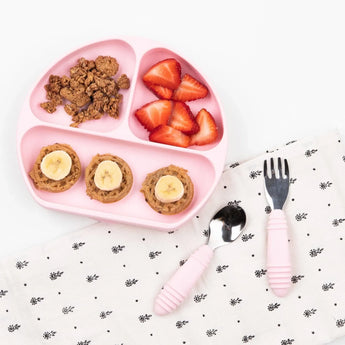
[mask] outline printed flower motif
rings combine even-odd
[[[138,318],[141,323],[143,323],[149,320],[151,320],[149,319],[153,316],[152,315],[146,314],[142,315],[141,314]]]
[[[182,265],[188,260],[182,259],[184,260],[180,260],[179,263],[180,266],[184,266]]]
[[[242,200],[235,200],[228,202],[228,206],[232,206],[237,207],[240,205],[241,201]]]
[[[314,249],[312,249],[309,251],[309,255],[312,257],[316,257],[319,253],[320,255],[324,249],[325,248],[318,248]]]
[[[316,313],[317,309],[308,309],[310,310],[305,310],[303,314],[304,316],[308,318]]]
[[[58,272],[54,272],[50,273],[49,277],[51,280],[55,280],[63,275],[64,272],[56,271]]]
[[[328,291],[332,289],[334,289],[334,287],[335,283],[326,283],[322,285],[322,290],[324,291]]]
[[[125,286],[127,287],[131,287],[131,286],[136,284],[138,281],[137,279],[129,279],[125,281]]]
[[[281,345],[291,345],[294,341],[294,339],[285,339],[287,340],[282,340],[281,343]]]
[[[207,294],[202,294],[198,295],[195,295],[194,297],[194,301],[195,303],[199,303],[207,297]]]
[[[116,245],[118,246],[113,246],[111,249],[111,251],[115,254],[117,254],[122,251],[125,247],[124,245]]]
[[[4,297],[4,295],[5,297],[8,292],[8,290],[0,290],[0,298]]]
[[[265,208],[265,212],[266,214],[270,214],[272,210],[270,206],[266,206]]]
[[[158,256],[163,252],[159,251],[154,251],[156,252],[151,251],[149,254],[149,258],[152,259],[156,258]]]
[[[89,340],[84,340],[86,341],[81,341],[76,344],[78,345],[88,345],[92,342]]]
[[[208,237],[209,237],[209,230],[203,230],[203,234],[202,232],[203,236]]]
[[[81,247],[85,245],[85,242],[78,242],[80,243],[75,243],[72,245],[72,249],[77,250],[81,248]]]
[[[37,297],[32,297],[30,301],[31,304],[33,305],[37,305],[37,303],[38,303],[44,300],[44,299],[43,297],[39,297],[35,298]]]
[[[247,336],[246,334],[244,337],[243,335],[242,341],[243,343],[247,343],[255,337],[254,335],[249,335]]]
[[[307,157],[310,157],[318,151],[317,149],[310,149],[312,150],[308,150],[305,152],[305,156]]]
[[[259,176],[260,176],[262,172],[261,170],[257,170],[255,171],[251,171],[249,175],[249,176],[251,179],[255,179]]]
[[[251,239],[254,238],[255,235],[251,233],[247,233],[249,234],[243,234],[241,238],[243,242],[246,242]]]
[[[340,328],[345,326],[345,319],[339,319],[337,320],[336,321],[336,325],[339,329]]]
[[[89,275],[86,277],[86,281],[89,283],[90,283],[98,279],[99,277],[98,275],[94,274],[93,275]]]
[[[50,338],[55,336],[56,332],[54,331],[50,331],[48,332],[49,331],[43,333],[43,338],[47,340],[50,339]]]
[[[321,182],[319,185],[319,186],[321,190],[324,190],[332,186],[332,183],[328,181],[326,182]]]
[[[272,311],[279,308],[280,304],[278,303],[272,303],[268,305],[267,309],[270,311]]]
[[[254,273],[257,278],[259,278],[265,275],[266,275],[267,270],[265,269],[259,269],[261,270],[256,270]]]
[[[295,284],[303,278],[304,278],[304,275],[295,275],[291,277],[291,281],[294,285]]]
[[[225,270],[230,266],[228,265],[218,265],[216,268],[216,272],[219,273],[223,272]]]
[[[75,307],[73,306],[70,306],[62,308],[62,313],[65,314],[65,315],[70,313],[73,312]]]
[[[229,302],[231,306],[234,306],[241,303],[242,301],[242,299],[238,298],[234,298],[229,300],[231,301]]]
[[[332,225],[335,227],[339,226],[339,225],[345,221],[345,219],[339,218],[341,219],[335,219],[332,221]]]
[[[238,162],[236,162],[228,166],[231,168],[234,168],[240,165],[240,163]]]
[[[294,184],[297,180],[297,178],[290,178],[289,183],[290,184]]]
[[[112,311],[102,311],[99,316],[101,319],[104,319],[111,314],[112,314]]]
[[[178,321],[176,322],[176,326],[177,328],[181,328],[188,323],[190,322],[188,321],[184,321],[186,320],[182,321]]]
[[[8,327],[8,331],[12,333],[13,332],[17,330],[22,326],[18,324],[13,324],[15,325],[9,325]]]
[[[209,337],[215,336],[218,330],[216,329],[210,329],[206,331],[206,335]]]
[[[29,262],[25,260],[23,261],[18,261],[16,264],[16,268],[20,270],[27,266],[29,263]]]
[[[298,213],[295,217],[296,221],[302,221],[303,219],[307,219],[307,215],[309,214],[306,213]]]

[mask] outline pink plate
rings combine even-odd
[[[35,200],[44,207],[87,216],[100,220],[134,224],[166,231],[175,230],[197,213],[207,200],[215,188],[222,172],[226,156],[227,140],[225,118],[221,105],[211,86],[199,72],[187,61],[161,44],[148,40],[127,37],[98,42],[82,47],[63,58],[47,71],[27,97],[20,116],[17,135],[17,144],[20,167],[26,183]],[[207,86],[210,92],[206,98],[187,103],[195,115],[203,106],[214,116],[219,130],[218,140],[212,144],[198,147],[194,146],[187,149],[155,143],[148,141],[148,133],[135,118],[134,111],[144,104],[157,99],[144,85],[141,79],[144,72],[153,64],[169,57],[176,58],[181,64],[182,74],[189,73]],[[79,58],[94,59],[100,55],[107,55],[115,57],[119,63],[120,67],[116,77],[124,73],[131,79],[131,86],[129,90],[121,90],[123,97],[120,118],[116,120],[107,116],[99,120],[90,121],[82,124],[77,128],[70,127],[71,119],[60,105],[54,114],[49,114],[40,107],[40,103],[45,101],[44,85],[48,82],[49,74],[67,75],[70,67],[74,66]],[[84,170],[94,155],[108,153],[116,155],[124,159],[132,169],[134,181],[131,191],[124,199],[112,204],[103,204],[86,196],[86,188],[83,175],[71,189],[61,193],[53,193],[37,190],[28,175],[42,147],[55,143],[65,143],[71,145],[78,155]],[[147,174],[170,163],[187,169],[195,188],[194,198],[190,206],[184,211],[176,215],[162,215],[156,212],[146,203],[143,195],[140,191],[141,185]]]

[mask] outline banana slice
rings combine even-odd
[[[116,162],[109,160],[103,160],[98,166],[95,172],[94,180],[96,187],[104,191],[110,191],[118,188],[121,184],[123,176],[121,170]]]
[[[44,175],[49,178],[56,181],[62,180],[64,178],[69,174],[72,166],[72,160],[69,154],[62,150],[56,150],[51,152],[44,156],[41,162],[40,167],[41,170]]]
[[[181,199],[184,194],[184,187],[182,183],[176,176],[170,175],[163,175],[157,182],[155,188],[155,195],[158,200],[164,203],[168,203],[177,201]]]

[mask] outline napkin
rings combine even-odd
[[[325,344],[345,334],[345,150],[338,133],[334,131],[321,136],[289,143],[277,150],[267,151],[264,155],[240,164],[236,163],[227,166],[212,197],[195,217],[178,230],[169,233],[118,224],[98,223],[1,261],[0,266],[0,338],[2,344],[29,345],[45,344],[82,345],[205,345],[209,344],[312,345]],[[192,252],[207,241],[208,223],[216,211],[230,202],[242,206],[247,213],[247,224],[242,236],[234,242],[217,249],[210,265],[190,295],[177,311],[165,316],[155,315],[153,311],[154,299],[164,284],[178,267],[184,263]],[[287,297],[281,298],[275,296],[268,286],[265,261],[266,239],[265,227],[270,209],[265,198],[262,167],[264,159],[278,155],[288,159],[290,168],[290,191],[285,206],[289,227],[289,242],[291,247],[293,271],[292,287]]]

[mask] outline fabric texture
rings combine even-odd
[[[345,336],[345,149],[336,131],[319,137],[289,143],[278,150],[268,151],[263,155],[244,163],[227,166],[215,191],[209,201],[197,215],[180,229],[169,233],[123,225],[98,223],[0,262],[0,338],[2,344],[15,345],[59,344],[64,345],[205,345],[209,344],[310,345],[326,344],[338,337]],[[211,263],[189,297],[175,312],[165,316],[156,316],[153,311],[154,300],[164,284],[193,251],[207,242],[208,224],[215,212],[229,202],[241,205],[247,213],[246,231],[234,242],[216,249]],[[289,227],[289,238],[293,268],[292,287],[287,297],[275,297],[268,286],[265,263],[266,239],[265,227],[270,209],[265,198],[262,167],[264,159],[278,155],[289,160],[290,172],[290,190],[285,206]]]

